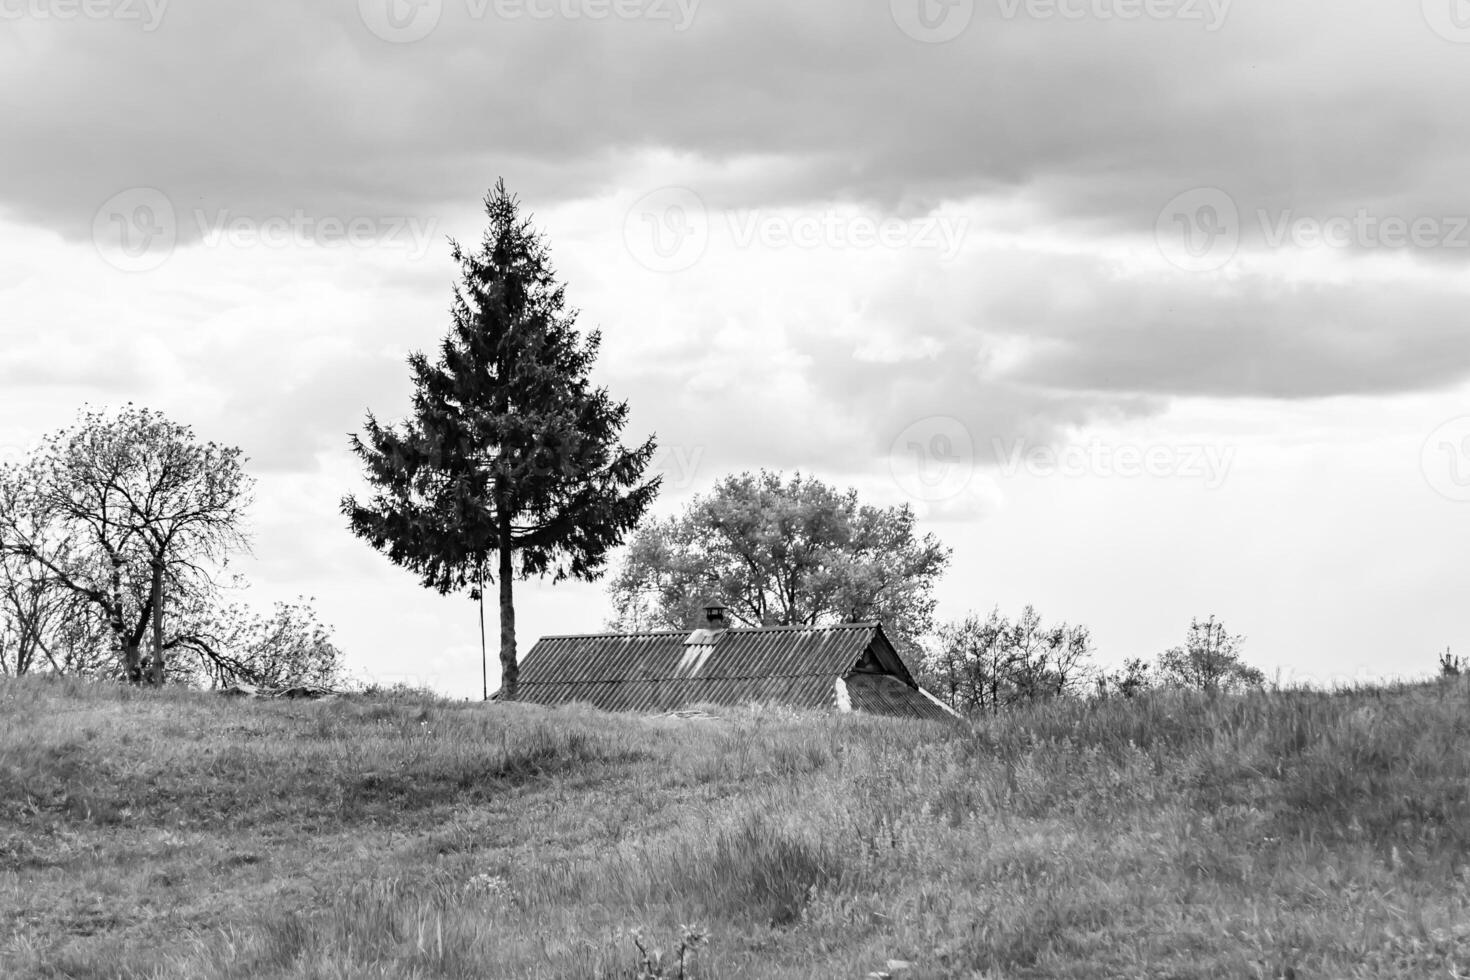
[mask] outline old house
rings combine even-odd
[[[918,685],[878,623],[858,623],[821,627],[730,628],[720,606],[706,609],[707,627],[691,631],[665,631],[544,637],[535,644],[522,661],[519,686],[520,700],[549,705],[583,702],[605,710],[661,712],[696,704],[735,706],[756,702],[940,721],[953,720],[959,716]]]

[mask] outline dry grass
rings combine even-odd
[[[884,720],[714,709],[714,720],[657,719],[408,699],[298,704],[235,702],[183,691],[156,693],[35,680],[0,684],[0,976],[204,980],[233,978],[636,977],[650,973],[629,931],[672,950],[687,924],[703,924],[711,941],[692,956],[692,977],[862,977],[896,958],[914,964],[903,977],[1418,978],[1470,976],[1470,686],[1459,684],[1324,694],[1281,692],[1213,702],[1176,697],[1043,708],[990,721],[970,733]]]

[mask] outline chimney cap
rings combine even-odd
[[[705,598],[701,604],[704,610],[706,621],[710,624],[723,628],[727,625],[725,613],[727,608],[725,604],[717,598]]]

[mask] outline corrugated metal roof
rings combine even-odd
[[[686,645],[688,631],[545,637],[525,656],[520,673],[520,697],[541,704],[584,701],[607,710],[665,710],[682,704],[705,703],[736,705],[757,701],[774,701],[800,707],[835,707],[834,680],[848,672],[880,630],[874,623],[815,628],[781,627],[724,630],[708,645]]]
[[[635,680],[572,684],[540,683],[520,686],[522,700],[551,705],[581,702],[612,711],[665,712],[696,704],[737,706],[755,702],[785,704],[802,708],[835,708],[835,692],[831,679],[822,677],[803,677],[684,680]]]
[[[546,704],[585,702],[606,710],[665,711],[691,704],[706,703],[735,706],[753,702],[776,702],[804,708],[837,708],[836,681],[849,675],[870,645],[892,651],[878,623],[863,623],[821,627],[777,627],[721,630],[709,644],[689,644],[689,631],[544,637],[527,653],[521,666],[519,689],[522,700]],[[892,683],[914,695],[911,700],[884,687],[885,695],[864,694],[851,700],[854,708],[880,714],[929,718],[943,714],[900,678],[891,677]]]

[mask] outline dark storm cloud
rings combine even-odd
[[[259,216],[305,210],[339,216],[412,214],[436,202],[477,196],[500,173],[538,202],[575,197],[615,186],[624,154],[662,148],[710,162],[762,157],[783,163],[760,179],[721,190],[747,205],[837,196],[866,198],[897,209],[921,208],[944,198],[1025,186],[1061,216],[1144,232],[1173,193],[1200,185],[1223,186],[1247,208],[1336,210],[1385,202],[1413,213],[1453,208],[1467,142],[1453,87],[1467,52],[1432,32],[1414,4],[1320,3],[1285,12],[1224,3],[1213,31],[1209,20],[1047,16],[1048,6],[1020,0],[978,2],[972,23],[950,43],[931,46],[904,35],[886,4],[723,2],[644,4],[645,17],[592,19],[593,0],[529,7],[488,0],[444,0],[434,31],[415,43],[389,44],[367,29],[375,8],[398,0],[296,5],[235,2],[169,5],[152,32],[109,21],[25,19],[5,23],[0,114],[10,135],[0,149],[5,209],[77,237],[87,233],[95,207],[126,186],[158,186],[184,214],[222,209]],[[22,85],[42,64],[55,85]],[[1396,74],[1372,71],[1391,57]]]

